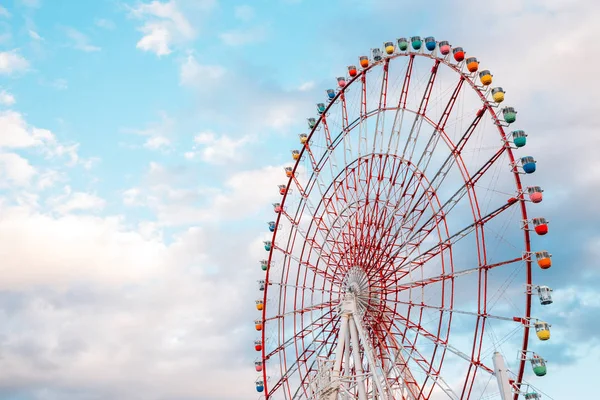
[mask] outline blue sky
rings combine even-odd
[[[17,400],[76,399],[239,399],[255,396],[251,330],[260,246],[283,170],[316,103],[346,69],[371,48],[401,36],[430,35],[470,49],[498,75],[529,133],[538,164],[537,182],[546,189],[543,212],[551,221],[551,234],[546,243],[556,262],[546,284],[555,287],[556,307],[551,314],[558,338],[544,354],[553,370],[546,381],[535,382],[555,399],[593,394],[593,368],[600,360],[597,331],[600,237],[597,199],[600,194],[598,116],[596,65],[600,59],[590,44],[600,34],[598,2],[579,0],[509,0],[485,5],[473,0],[459,7],[447,0],[425,7],[414,2],[274,0],[239,1],[211,0],[130,1],[2,0],[0,6],[0,244],[0,370],[0,398]]]

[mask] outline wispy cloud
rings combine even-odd
[[[245,29],[237,29],[228,31],[223,33],[219,35],[223,43],[229,46],[239,46],[254,43],[260,42],[266,39],[267,31],[265,27],[263,25]]]
[[[10,18],[11,16],[10,12],[7,9],[0,5],[0,17]]]
[[[44,40],[36,31],[29,29],[31,30],[28,30],[29,37],[34,40],[38,41],[42,41]]]
[[[39,8],[41,5],[41,0],[18,0],[21,5],[31,8]]]
[[[203,65],[199,63],[193,55],[189,55],[181,65],[180,72],[180,85],[193,86],[202,85],[215,82],[221,78],[226,72],[225,68],[218,65]]]
[[[251,20],[254,18],[255,14],[254,8],[248,5],[243,5],[235,7],[234,12],[234,16],[238,19],[246,22]]]
[[[161,121],[150,124],[146,129],[135,129],[125,128],[121,130],[124,133],[139,135],[147,138],[142,147],[152,150],[165,150],[171,147],[172,143],[171,137],[174,135],[175,120],[169,117],[164,111],[160,113]]]
[[[95,25],[101,28],[109,30],[114,30],[116,27],[115,23],[112,21],[107,19],[99,18],[94,21]]]
[[[0,93],[0,104],[3,105],[9,106],[14,105],[16,101],[14,95],[13,95],[5,90],[1,90]]]
[[[101,48],[97,46],[90,44],[89,38],[81,32],[71,27],[65,27],[64,29],[67,36],[72,40],[72,44],[73,48],[86,52],[96,52],[101,50]]]

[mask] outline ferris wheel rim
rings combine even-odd
[[[405,53],[396,53],[389,57],[385,57],[382,61],[370,63],[368,67],[360,70],[356,76],[347,81],[346,85],[337,92],[335,98],[328,103],[323,114],[325,115],[339,98],[367,73],[399,57],[423,57],[438,61],[456,72],[479,96],[483,105],[481,109],[487,110],[503,139],[507,138],[506,133],[492,104],[477,87],[473,80],[460,70],[458,66],[448,61],[448,57],[441,58],[428,54],[417,52],[407,52]],[[262,311],[262,318],[266,321],[267,301],[270,279],[270,267],[275,249],[275,241],[277,237],[277,229],[272,235],[273,246],[269,252],[268,263],[269,267],[267,270],[265,279],[266,283],[263,296],[265,306]],[[521,206],[521,213],[523,220],[527,220],[527,208],[523,199],[523,187],[518,171],[512,170]],[[303,146],[300,152],[300,156],[294,164],[291,177],[289,177],[287,187],[291,187],[293,178],[297,171],[307,146]],[[320,127],[323,118],[319,117],[308,135],[307,141],[311,140]],[[526,264],[527,284],[531,285],[531,259],[523,260]],[[530,236],[528,231],[524,229],[524,240],[527,253],[531,252]],[[527,351],[529,327],[524,325],[524,336],[523,351]],[[531,299],[528,295],[525,310],[526,318],[530,318],[531,308]],[[521,382],[524,369],[525,360],[521,360],[517,382]],[[507,147],[505,151],[511,163],[515,162],[515,157],[511,148]],[[263,369],[263,375],[265,382],[265,394],[269,394],[267,383],[267,365]],[[288,191],[283,196],[280,203],[281,207],[285,207],[288,196]],[[435,128],[435,122],[423,115],[422,118],[429,124]],[[266,340],[266,331],[264,328],[261,335],[263,344]],[[281,212],[277,216],[276,223],[279,224],[282,217]],[[350,134],[355,127],[345,133],[341,131],[340,135]],[[263,346],[262,354],[265,361],[265,346]],[[416,113],[404,107],[403,110]],[[482,322],[485,326],[485,317]]]

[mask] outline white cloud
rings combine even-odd
[[[234,8],[234,14],[236,18],[246,22],[251,20],[253,19],[255,15],[255,11],[254,10],[251,6],[247,5],[241,5]]]
[[[10,18],[11,16],[10,12],[7,9],[0,5],[0,17]]]
[[[86,52],[96,52],[101,50],[101,48],[97,46],[91,45],[89,39],[86,35],[79,31],[75,29],[70,27],[66,27],[65,30],[66,35],[72,40],[73,44],[73,48]]]
[[[193,55],[188,55],[185,62],[181,64],[180,73],[180,84],[190,86],[200,85],[200,86],[213,83],[219,80],[227,72],[223,67],[216,65],[203,65],[199,64]]]
[[[30,29],[29,31],[28,29],[28,33],[31,39],[38,41],[43,41],[44,39],[35,31]]]
[[[170,137],[173,136],[175,127],[175,120],[169,117],[165,112],[160,113],[161,121],[153,123],[146,129],[123,129],[123,132],[143,136],[147,138],[143,145],[146,148],[153,150],[163,150],[168,148],[171,146],[172,142]]]
[[[161,246],[145,240],[136,231],[129,231],[124,227],[120,218],[116,217],[101,218],[83,215],[78,216],[67,214],[56,218],[34,212],[30,209],[21,207],[0,207],[3,217],[0,223],[0,240],[5,244],[0,270],[5,279],[0,284],[3,288],[15,288],[27,285],[59,285],[92,279],[98,284],[110,282],[118,284],[152,273],[159,266],[160,260],[153,258],[161,251]],[[61,211],[66,211],[70,208],[81,210],[98,207],[101,200],[81,196],[72,197],[62,206]]]
[[[15,96],[5,90],[1,90],[0,93],[0,105],[3,105],[10,106],[16,103]]]
[[[41,0],[19,0],[19,2],[23,5],[27,7],[34,8],[39,8],[41,4]]]
[[[55,136],[49,131],[29,126],[20,113],[8,110],[10,111],[0,111],[0,130],[3,134],[0,137],[0,148],[23,148],[37,146],[48,145],[55,142]]]
[[[53,187],[56,183],[64,180],[65,178],[61,173],[55,170],[49,170],[42,172],[39,176],[37,180],[37,186],[39,190],[44,190]]]
[[[48,202],[53,208],[55,210],[61,214],[68,214],[74,211],[89,211],[94,212],[101,211],[106,205],[106,201],[94,194],[82,192],[73,192],[70,187],[66,186],[64,195],[51,198]]]
[[[308,91],[314,88],[315,86],[315,85],[314,81],[308,81],[303,83],[298,87],[299,92],[300,91]]]
[[[237,29],[222,33],[220,37],[223,43],[229,46],[239,46],[264,41],[267,35],[267,32],[265,27],[263,25],[247,29]]]
[[[36,174],[36,169],[30,164],[28,160],[15,153],[0,153],[0,180],[19,186],[27,186]],[[0,186],[4,186],[2,183]]]
[[[67,166],[74,166],[80,163],[84,163],[88,160],[82,160],[78,154],[79,143],[74,143],[66,144],[59,142],[53,133],[49,130],[35,127],[29,125],[20,113],[10,110],[0,111],[0,133],[0,148],[11,149],[25,149],[30,148],[39,149],[40,152],[49,158],[68,158]]]
[[[196,31],[192,25],[178,7],[178,3],[173,0],[164,3],[155,0],[149,3],[143,3],[138,6],[131,9],[131,14],[136,17],[146,21],[139,29],[144,35],[137,43],[136,47],[141,50],[145,51],[152,52],[159,56],[167,55],[172,52],[171,46],[176,43],[187,42],[193,39],[196,35]]]
[[[200,133],[193,138],[196,145],[191,152],[187,152],[184,156],[188,159],[192,159],[198,157],[205,162],[213,164],[222,164],[230,162],[240,158],[242,147],[251,141],[250,136],[244,136],[238,139],[232,138],[226,135],[217,136],[212,132],[209,131]]]
[[[68,87],[68,83],[66,79],[62,78],[58,78],[48,83],[49,86],[54,88],[57,90],[66,90]]]
[[[126,205],[131,206],[138,205],[139,203],[139,197],[141,192],[140,189],[136,188],[131,188],[129,189],[124,191],[123,194],[123,203]]]
[[[114,30],[116,27],[115,23],[112,21],[107,19],[99,18],[94,21],[95,25],[101,28],[109,30]]]
[[[17,50],[8,51],[0,52],[0,74],[10,75],[12,73],[26,70],[29,66],[29,62],[25,58],[19,54]]]

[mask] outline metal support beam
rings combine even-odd
[[[513,396],[511,388],[508,377],[508,370],[505,365],[504,360],[502,356],[499,352],[495,352],[493,356],[494,371],[497,380],[501,398],[503,400],[511,400]]]

